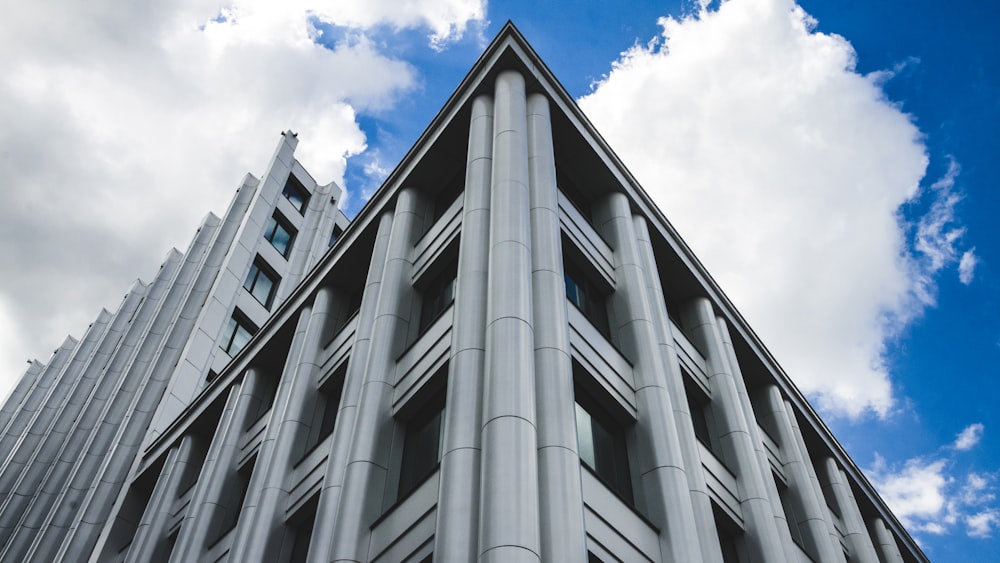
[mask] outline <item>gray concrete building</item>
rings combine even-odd
[[[313,562],[498,561],[912,562],[926,557],[669,223],[512,24],[506,25],[399,165],[350,224],[336,206],[340,188],[317,185],[294,159],[295,134],[285,133],[263,181],[247,176],[224,219],[207,218],[187,253],[171,252],[152,284],[135,283],[116,313],[103,312],[80,341],[67,340],[47,364],[33,363],[0,413],[0,560]]]

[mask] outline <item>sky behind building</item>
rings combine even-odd
[[[67,333],[79,336],[102,307],[114,309],[134,277],[150,278],[170,246],[184,248],[207,211],[222,213],[246,170],[259,174],[284,128],[299,132],[299,158],[320,183],[336,181],[346,189],[348,216],[357,211],[408,149],[504,22],[512,19],[706,266],[935,561],[986,560],[1000,553],[999,440],[996,436],[1000,315],[996,269],[1000,254],[992,218],[1000,206],[994,184],[1000,179],[992,131],[1000,125],[998,49],[991,28],[1000,8],[988,3],[731,0],[722,3],[634,2],[626,10],[609,3],[429,0],[399,8],[396,2],[198,2],[134,6],[44,0],[14,8],[0,25],[0,183],[0,247],[5,265],[0,280],[0,393],[5,393],[34,356],[45,362]]]

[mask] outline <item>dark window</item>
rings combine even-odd
[[[314,402],[311,415],[307,415],[306,421],[309,425],[303,447],[302,459],[331,434],[334,429],[338,412],[340,400],[347,369],[348,361],[344,360],[327,379],[323,385],[314,396]]]
[[[451,267],[439,274],[422,292],[423,299],[421,308],[419,328],[421,332],[427,329],[440,315],[446,309],[451,305],[455,298],[456,280],[456,273],[455,268]]]
[[[440,460],[443,430],[444,393],[440,392],[406,423],[406,427],[397,498],[402,499],[410,493],[430,475],[434,472]]]
[[[722,553],[723,563],[740,563],[739,546],[741,531],[729,518],[722,513],[721,509],[713,503],[713,512],[715,516],[715,521],[716,529]]]
[[[580,270],[570,263],[566,263],[564,269],[564,279],[568,298],[598,330],[605,337],[609,337],[609,327],[605,295],[598,290],[595,286]]]
[[[779,479],[776,475],[772,474],[777,490],[779,494],[779,498],[790,534],[794,542],[806,552],[806,545],[803,540],[796,508],[793,502],[792,495],[784,482]]]
[[[557,166],[556,171],[556,178],[558,187],[566,198],[588,223],[592,225],[593,221],[590,207],[587,201],[579,189],[572,180],[568,177],[563,169]]]
[[[465,185],[465,181],[466,171],[464,167],[461,170],[457,171],[440,194],[435,199],[433,213],[433,222],[436,222],[463,192]],[[427,225],[429,230],[431,225]]]
[[[290,563],[306,563],[311,540],[318,503],[318,494],[314,496],[302,506],[288,522],[292,544],[288,561]]]
[[[237,310],[230,319],[225,331],[221,347],[226,353],[232,357],[237,355],[249,341],[257,329]]]
[[[256,456],[234,473],[231,477],[223,482],[223,493],[220,497],[220,503],[216,506],[214,518],[209,530],[210,545],[217,542],[237,526],[243,502],[247,494],[251,477],[256,461]]]
[[[309,199],[309,193],[297,178],[293,174],[289,174],[288,179],[284,187],[282,194],[293,206],[300,213],[304,213],[306,207]]]
[[[244,284],[244,288],[266,308],[270,309],[277,286],[280,279],[278,275],[272,270],[258,257],[251,266]]]
[[[610,488],[629,504],[633,504],[633,497],[624,429],[591,397],[582,390],[579,385],[575,388],[576,400],[576,417],[579,453],[582,462],[589,468]]]
[[[709,449],[713,451],[713,441],[709,422],[710,410],[710,400],[699,390],[692,389],[693,384],[687,381],[690,376],[685,373],[683,376],[685,380],[685,389],[695,434],[697,439],[705,446]]]
[[[283,256],[287,257],[291,248],[292,243],[295,237],[295,231],[284,217],[276,213],[269,218],[265,228],[264,236],[279,252]]]
[[[335,225],[332,230],[329,241],[328,246],[333,246],[340,237],[343,234],[344,230],[338,226]]]

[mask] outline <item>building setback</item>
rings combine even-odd
[[[222,221],[209,215],[186,254],[171,252],[152,284],[135,283],[115,314],[102,312],[80,341],[68,339],[47,364],[33,363],[0,412],[0,560],[187,561],[457,561],[926,562],[926,557],[675,231],[513,26],[506,25],[407,155],[350,225],[337,208],[338,186],[319,186],[294,159],[295,135],[285,132],[263,181],[247,177]]]

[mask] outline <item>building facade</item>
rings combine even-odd
[[[67,341],[46,366],[34,363],[2,411],[5,464],[0,472],[2,559],[122,561],[518,561],[925,562],[924,555],[692,253],[513,26],[506,25],[408,154],[349,226],[336,209],[337,187],[316,185],[293,159],[294,135],[285,134],[264,181],[245,181],[224,221],[208,220],[185,257],[171,254],[154,283],[135,286],[116,314],[103,313],[80,342]]]

